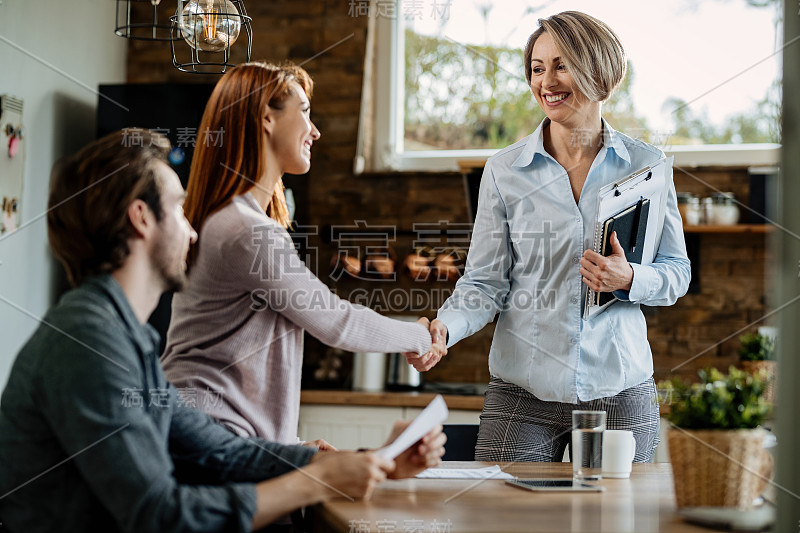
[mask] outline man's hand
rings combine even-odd
[[[429,322],[427,318],[422,317],[417,322],[429,329],[431,335],[432,345],[431,350],[424,354],[417,354],[413,352],[404,353],[408,363],[412,365],[418,371],[422,372],[432,369],[447,353],[446,343],[447,333],[447,329],[443,322],[438,319],[434,319],[433,322]]]
[[[584,253],[580,261],[582,280],[589,288],[597,292],[611,292],[617,290],[630,290],[633,279],[633,269],[626,259],[624,251],[617,238],[616,231],[611,236],[612,254],[606,257],[588,249]]]
[[[309,465],[305,467],[307,474],[311,475],[319,483],[326,487],[324,499],[345,495],[355,498],[369,499],[376,485],[385,479],[388,473],[395,470],[395,462],[381,457],[372,452],[351,452],[343,451],[334,453],[318,453],[313,456]]]
[[[387,475],[391,479],[398,479],[412,477],[428,468],[432,468],[438,466],[445,451],[444,446],[447,437],[442,433],[442,426],[438,426],[427,434],[419,441],[395,458],[395,469]],[[390,436],[385,445],[391,444],[404,430],[412,421],[397,421],[394,425]]]
[[[315,447],[322,451],[337,451],[339,450],[323,439],[318,439],[311,441],[305,441],[301,442],[301,446],[311,447]]]

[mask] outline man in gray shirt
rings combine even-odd
[[[186,279],[186,253],[197,237],[182,212],[184,193],[176,174],[166,165],[167,140],[149,132],[133,147],[122,131],[92,143],[54,169],[48,212],[48,231],[51,248],[64,265],[73,288],[48,313],[16,359],[0,403],[0,527],[12,532],[65,531],[245,531],[262,527],[293,510],[335,496],[368,497],[375,484],[388,477],[408,477],[437,464],[443,452],[444,437],[438,429],[392,462],[371,453],[319,452],[312,447],[279,445],[259,438],[242,439],[189,405],[199,399],[181,398],[165,378],[158,359],[158,336],[146,321],[164,290],[180,290]]]

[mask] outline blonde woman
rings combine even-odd
[[[652,265],[629,264],[617,239],[612,237],[613,254],[605,258],[591,250],[599,188],[661,159],[662,150],[614,130],[601,114],[602,104],[625,77],[626,57],[618,37],[606,24],[584,13],[568,11],[540,20],[540,27],[530,36],[524,54],[526,80],[546,118],[532,134],[488,159],[481,183],[478,208],[465,273],[431,325],[432,331],[448,338],[448,347],[477,331],[500,313],[488,360],[491,378],[484,405],[476,450],[476,459],[490,461],[560,461],[570,438],[572,409],[607,410],[607,428],[633,430],[637,445],[635,461],[650,461],[658,443],[659,411],[655,396],[652,355],[641,305],[670,306],[687,291],[691,272],[673,185],[669,190],[662,236]],[[621,300],[591,320],[583,321],[581,312],[587,289],[613,293]],[[431,353],[413,360],[418,370],[428,370],[441,358]]]

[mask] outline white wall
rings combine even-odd
[[[24,99],[25,169],[21,221],[23,225],[46,211],[50,168],[59,157],[73,152],[94,138],[95,121],[94,116],[98,98],[95,92],[99,83],[119,83],[125,81],[126,40],[113,34],[116,3],[112,0],[0,0],[0,94],[9,94]],[[0,389],[4,388],[15,355],[38,325],[37,319],[52,305],[59,278],[58,269],[48,249],[45,218],[41,218],[0,241]],[[0,147],[0,157],[6,157],[6,147]],[[50,66],[46,66],[32,56],[39,58]],[[14,308],[6,300],[23,309]]]

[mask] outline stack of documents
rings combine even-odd
[[[515,479],[513,475],[503,472],[498,465],[479,468],[433,468],[425,470],[415,477],[419,478],[456,479]]]

